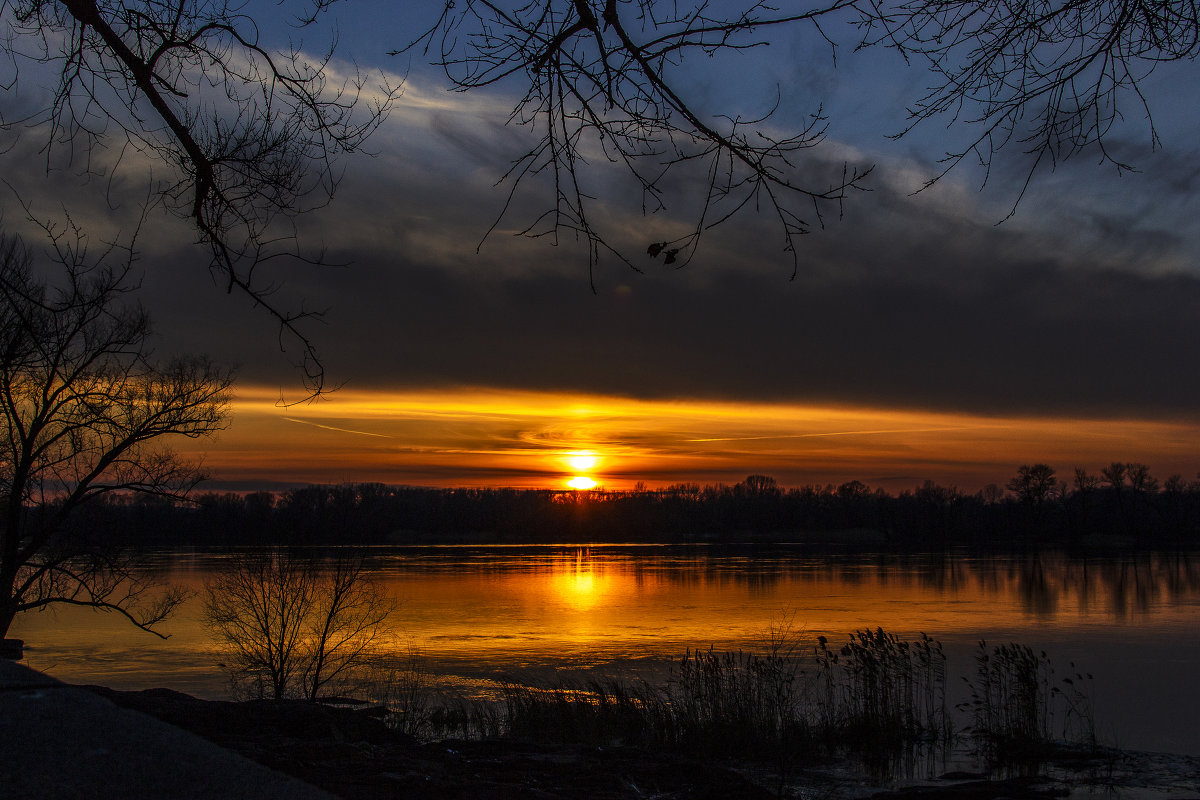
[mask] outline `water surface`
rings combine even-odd
[[[809,639],[823,634],[838,643],[852,630],[880,626],[905,638],[926,633],[946,643],[952,672],[967,673],[975,643],[1015,641],[1048,651],[1064,675],[1071,660],[1095,676],[1097,716],[1102,735],[1120,746],[1200,755],[1200,696],[1193,679],[1200,662],[1200,559],[1187,555],[1128,555],[1079,559],[1053,554],[976,557],[969,555],[832,555],[788,546],[488,546],[381,548],[368,551],[371,572],[400,606],[391,628],[396,649],[419,648],[441,683],[472,691],[501,675],[538,676],[584,669],[655,679],[690,647],[760,649],[770,629],[785,624]],[[172,638],[161,642],[110,615],[75,609],[20,618],[10,635],[27,640],[26,663],[68,681],[134,689],[163,686],[210,698],[227,697],[227,688],[193,599],[166,628]],[[152,559],[166,580],[198,590],[230,556],[227,552],[160,552]]]

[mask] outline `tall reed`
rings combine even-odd
[[[893,747],[919,741],[948,740],[952,731],[946,707],[946,659],[940,643],[923,634],[914,642],[904,641],[880,628],[855,632],[839,651],[831,650],[825,637],[819,637],[814,658],[818,668],[815,721],[824,737],[867,749]]]
[[[594,743],[618,742],[703,754],[748,755],[789,759],[839,747],[863,751],[901,747],[919,741],[925,743],[947,739],[952,731],[946,710],[945,659],[940,644],[926,636],[911,643],[880,630],[856,632],[840,650],[831,649],[825,636],[813,647],[801,648],[793,635],[774,635],[765,653],[690,649],[675,665],[666,684],[658,687],[609,680],[536,687],[514,682],[503,688],[508,733],[519,737]]]
[[[411,733],[469,738],[500,736],[539,741],[607,746],[625,745],[705,756],[729,756],[775,762],[782,777],[794,762],[818,755],[852,752],[870,765],[897,764],[949,748],[956,736],[947,706],[947,660],[940,643],[923,634],[911,642],[878,628],[854,632],[840,648],[821,635],[814,645],[802,646],[793,631],[775,632],[763,652],[690,650],[674,664],[667,681],[658,685],[612,679],[578,681],[539,686],[515,679],[501,683],[498,702],[443,702],[431,709],[411,687],[394,695],[408,704],[406,714],[397,718]],[[1063,729],[1092,744],[1096,740],[1091,717],[1090,676],[1076,671],[1057,684],[1047,656],[1015,643],[990,648],[980,642],[973,675],[966,678],[971,698],[959,707],[970,713],[969,737],[984,751],[1049,742],[1057,713]]]
[[[638,685],[612,680],[593,680],[581,682],[567,682],[551,687],[537,687],[514,681],[502,683],[502,718],[506,735],[522,739],[602,745],[629,745],[658,748],[667,741],[666,711],[662,697],[647,685]]]
[[[783,745],[799,746],[809,738],[803,675],[799,660],[779,652],[770,652],[765,655],[742,652],[722,652],[711,649],[690,652],[678,662],[673,680],[667,685],[664,698],[670,721],[671,744],[682,749],[703,752],[729,752],[733,750],[757,752],[776,751]]]
[[[979,751],[993,758],[1005,758],[1011,755],[1042,749],[1059,737],[1095,747],[1096,739],[1092,700],[1092,676],[1081,672],[1071,663],[1072,673],[1060,680],[1055,680],[1055,671],[1048,654],[1014,642],[990,647],[982,640],[976,650],[974,678],[965,677],[969,687],[969,700],[961,705],[972,716],[972,724],[967,731]]]

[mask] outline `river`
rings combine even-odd
[[[1195,683],[1200,661],[1200,555],[1128,554],[1075,558],[1053,553],[979,556],[968,554],[833,554],[786,546],[645,545],[543,546],[445,546],[377,548],[366,551],[370,572],[399,606],[391,622],[392,647],[419,652],[439,684],[469,693],[485,690],[493,678],[574,674],[580,670],[654,680],[690,647],[761,649],[770,629],[788,626],[805,640],[824,634],[837,644],[857,629],[881,627],[906,639],[925,633],[945,643],[952,673],[967,674],[977,642],[1016,642],[1047,651],[1063,676],[1071,663],[1094,675],[1096,719],[1102,740],[1123,747],[1200,756],[1200,696]],[[201,620],[198,593],[164,628],[172,637],[160,641],[111,615],[75,608],[20,617],[9,635],[27,640],[25,663],[67,681],[133,689],[161,686],[209,698],[228,697],[228,688]],[[190,550],[153,553],[148,563],[165,581],[199,591],[232,554]]]

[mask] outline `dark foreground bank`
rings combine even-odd
[[[287,701],[228,702],[200,700],[168,689],[125,692],[88,686],[89,691],[123,707],[187,730],[241,756],[341,797],[368,800],[379,798],[502,800],[521,798],[615,800],[654,797],[684,800],[787,797],[873,798],[1015,798],[1082,797],[1097,786],[1111,787],[1115,798],[1159,790],[1175,798],[1200,797],[1200,759],[1109,750],[1085,755],[1064,751],[1030,775],[1000,780],[958,772],[941,773],[922,780],[901,780],[892,785],[865,777],[844,765],[829,761],[798,766],[782,777],[774,765],[744,761],[721,763],[624,747],[549,745],[509,740],[418,742],[388,727],[374,712]]]
[[[209,800],[330,800],[330,794],[181,729],[115,704],[81,687],[69,686],[9,660],[0,659],[0,797],[33,800],[74,800],[94,797],[117,798],[121,800]]]

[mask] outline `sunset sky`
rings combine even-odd
[[[280,404],[304,392],[267,316],[214,281],[187,225],[154,211],[140,233],[141,299],[154,316],[161,353],[204,352],[239,367],[230,427],[214,440],[184,444],[205,461],[218,489],[271,488],[310,482],[373,481],[417,485],[557,487],[580,475],[612,488],[737,481],[752,473],[771,474],[784,486],[858,480],[896,492],[930,479],[969,490],[1007,480],[1023,462],[1095,470],[1113,460],[1145,462],[1161,478],[1200,471],[1200,215],[1196,129],[1200,88],[1183,67],[1159,68],[1146,84],[1162,147],[1153,150],[1148,123],[1133,105],[1109,146],[1139,170],[1121,175],[1086,154],[1036,176],[1013,218],[1003,222],[1025,179],[1018,147],[998,161],[987,184],[969,167],[914,195],[965,130],[932,125],[894,141],[928,76],[884,53],[840,51],[835,68],[826,48],[800,34],[781,35],[772,47],[744,55],[735,71],[701,64],[683,84],[710,114],[761,111],[780,96],[775,127],[788,131],[822,106],[830,122],[828,139],[798,167],[817,176],[848,163],[874,167],[867,192],[851,196],[842,215],[801,240],[797,274],[769,218],[748,212],[712,232],[697,258],[681,271],[646,258],[641,274],[609,258],[589,277],[584,247],[513,236],[546,205],[544,187],[530,186],[483,245],[477,247],[504,204],[507,189],[494,185],[529,137],[507,121],[520,84],[469,94],[447,92],[445,79],[415,56],[389,57],[435,9],[429,1],[398,8],[381,0],[334,7],[342,57],[405,82],[404,95],[363,156],[350,157],[335,202],[303,219],[302,242],[325,248],[330,266],[269,265],[283,306],[328,309],[323,322],[310,327],[337,391],[314,403]],[[83,184],[71,172],[46,173],[38,129],[7,141],[6,179],[38,215],[68,212],[98,238],[130,228],[147,186],[127,163],[121,181]],[[687,215],[688,186],[681,183],[668,210],[648,219],[613,167],[599,164],[597,214],[632,253]],[[47,92],[31,72],[0,100],[5,120]],[[12,191],[4,189],[0,203],[5,227],[34,238]]]

